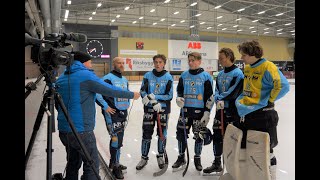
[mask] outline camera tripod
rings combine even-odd
[[[34,126],[33,130],[28,146],[25,159],[25,169],[26,169],[28,161],[35,139],[43,118],[45,111],[48,117],[47,128],[47,147],[46,151],[47,155],[46,170],[46,180],[62,180],[62,174],[54,174],[52,177],[52,151],[53,153],[52,144],[52,133],[55,132],[55,123],[54,125],[55,117],[54,110],[55,106],[60,106],[76,139],[80,146],[85,156],[87,161],[93,170],[98,180],[101,180],[98,171],[94,166],[94,163],[87,150],[80,138],[68,112],[62,100],[61,95],[57,92],[54,84],[55,80],[53,73],[49,73],[45,72],[39,76],[36,82],[37,84],[43,76],[45,77],[46,85],[48,88],[45,93],[42,101],[40,105]],[[30,94],[31,90],[34,90],[35,85],[33,84],[32,88],[28,89],[26,85],[27,91],[25,95],[25,99]]]

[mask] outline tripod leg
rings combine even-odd
[[[55,98],[58,103],[59,106],[62,110],[65,116],[72,131],[83,152],[89,165],[90,165],[98,180],[102,180],[101,179],[99,175],[98,170],[95,168],[94,163],[94,162],[91,157],[83,143],[77,131],[74,126],[73,121],[71,119],[70,115],[69,115],[65,106],[59,93],[56,92],[55,94]]]
[[[46,106],[48,100],[47,99],[47,92],[44,96],[39,108],[35,123],[33,129],[32,135],[29,142],[26,154],[25,161],[25,169],[26,169],[29,157],[31,153],[36,136],[41,124],[42,119],[45,111],[47,110],[45,106]]]
[[[53,153],[52,144],[52,134],[54,131],[54,118],[55,120],[54,113],[54,91],[53,89],[49,89],[49,92],[50,96],[48,96],[49,100],[48,102],[48,106],[49,112],[52,114],[48,115],[47,128],[47,150],[46,148],[47,156],[47,180],[51,180],[52,178],[52,151]]]

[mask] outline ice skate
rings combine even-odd
[[[220,161],[216,159],[212,164],[212,166],[208,167],[203,170],[203,176],[221,176],[223,172],[223,169],[221,165],[221,159]]]
[[[185,156],[183,155],[179,155],[177,160],[176,161],[172,166],[172,171],[175,172],[185,169],[186,165],[186,163]]]
[[[119,164],[119,167],[122,171],[122,173],[127,173],[127,166],[125,166],[121,164]],[[109,169],[113,169],[114,165],[114,164],[110,162],[109,167]]]
[[[202,169],[201,161],[201,157],[199,156],[194,156],[194,164],[197,171],[202,171],[203,167]]]
[[[124,179],[124,177],[121,169],[120,166],[114,166],[113,169],[112,174],[113,172],[113,174],[116,178],[117,179]]]
[[[137,172],[138,172],[144,168],[147,164],[148,162],[148,158],[146,158],[142,157],[140,161],[136,167]]]
[[[163,155],[156,155],[157,159],[157,162],[160,169],[162,169],[164,166],[164,162],[165,164],[164,160]]]

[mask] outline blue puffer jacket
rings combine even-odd
[[[56,81],[56,87],[57,91],[61,96],[64,103],[78,132],[91,131],[94,129],[95,123],[96,108],[95,105],[96,93],[103,94],[101,95],[107,96],[132,99],[134,96],[133,92],[120,89],[105,82],[95,75],[95,73],[87,68],[79,61],[74,61],[70,68],[65,71]],[[58,113],[58,130],[64,132],[71,132],[71,129],[62,111],[61,107],[57,107]]]

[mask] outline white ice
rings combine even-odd
[[[176,137],[176,125],[179,113],[179,108],[175,102],[177,81],[174,84],[174,97],[171,104],[172,108],[168,125],[167,151],[169,159],[169,166],[167,172],[161,176],[154,178],[151,174],[159,170],[156,159],[157,145],[156,129],[155,129],[149,153],[149,160],[148,164],[144,169],[137,173],[135,167],[139,161],[141,156],[142,123],[143,115],[143,111],[141,99],[132,102],[132,108],[128,117],[129,121],[125,133],[123,145],[121,149],[121,155],[120,162],[128,167],[127,173],[123,175],[125,180],[148,180],[153,178],[158,180],[179,179],[183,180],[208,179],[214,179],[218,180],[219,176],[201,176],[195,168],[193,160],[194,152],[194,140],[191,132],[188,142],[190,157],[189,168],[184,178],[181,171],[172,173],[172,164],[176,161],[178,154],[178,150]],[[284,97],[276,102],[276,109],[279,115],[278,134],[279,145],[273,149],[277,159],[278,166],[277,173],[277,180],[295,180],[295,85],[290,85],[290,92]],[[46,168],[47,126],[47,117],[45,116],[42,122],[39,130],[29,159],[27,168],[25,172],[25,180],[43,180],[46,176]],[[110,154],[108,145],[110,139],[105,124],[104,119],[100,111],[100,107],[97,106],[96,126],[95,131],[98,149],[102,154],[106,162],[109,163]],[[63,173],[65,168],[66,160],[66,155],[65,150],[58,136],[58,131],[53,133],[53,147],[54,151],[52,157],[52,173]],[[210,166],[214,158],[212,148],[212,144],[203,147],[201,158],[203,168]],[[130,82],[129,88],[133,91],[139,91],[141,82]],[[215,111],[212,111],[210,121],[208,126],[211,130],[212,125],[212,121]],[[36,104],[27,99],[26,104],[32,105]],[[103,170],[100,170],[101,179],[104,179]],[[30,138],[30,132],[25,139]],[[28,124],[29,128],[34,124]],[[35,112],[25,112],[30,114]],[[79,173],[82,174],[82,169]]]

